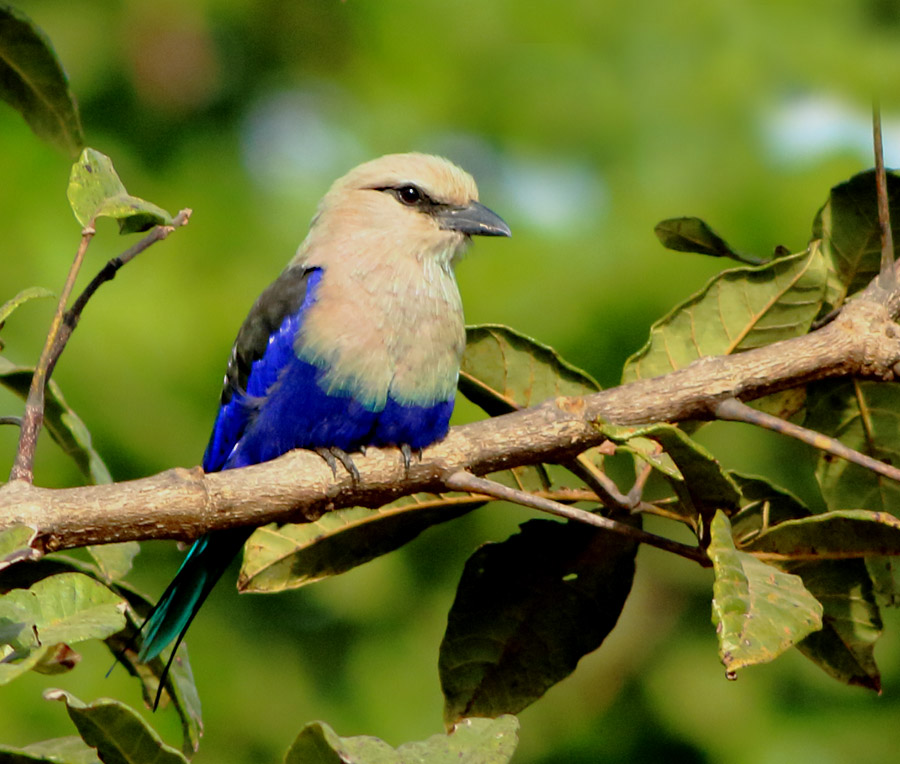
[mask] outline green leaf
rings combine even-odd
[[[22,748],[14,748],[0,745],[0,764],[101,764],[95,750],[86,745],[80,737],[73,736],[42,741]]]
[[[771,483],[765,478],[753,476],[731,471],[729,474],[738,486],[741,493],[741,510],[730,518],[732,526],[732,536],[740,548],[752,540],[762,532],[782,522],[808,516],[812,513],[798,498],[788,491]]]
[[[88,546],[87,551],[96,563],[105,580],[110,583],[124,577],[131,569],[134,557],[140,552],[140,544],[136,540],[111,544]]]
[[[863,559],[850,560],[830,560],[784,563],[779,565],[782,569],[800,576],[809,592],[823,605],[823,628],[811,634],[796,645],[799,650],[833,677],[847,684],[860,686],[880,692],[881,685],[880,676],[874,657],[874,646],[882,632],[883,626],[871,579]]]
[[[740,494],[737,485],[713,455],[676,426],[664,422],[634,427],[630,427],[602,424],[597,429],[611,441],[629,448],[632,442],[637,441],[637,448],[632,449],[634,453],[663,474],[673,488],[681,505],[680,514],[699,531],[700,527],[696,520],[699,515],[708,524],[716,510],[724,510],[729,513],[736,512],[740,505]],[[644,439],[651,439],[661,446],[668,460],[661,461],[658,454],[651,459],[641,444]]]
[[[821,240],[821,247],[828,269],[828,305],[839,307],[847,296],[866,286],[879,272],[881,253],[880,228],[878,220],[875,175],[874,169],[858,174],[831,189],[829,198],[817,214],[813,224],[812,238]],[[887,172],[887,182],[890,216],[895,241],[900,240],[900,179],[893,172]]]
[[[655,226],[654,232],[664,247],[671,250],[701,254],[717,257],[726,257],[741,262],[758,266],[762,261],[739,254],[735,251],[701,219],[696,217],[679,217],[663,220]]]
[[[12,656],[10,650],[0,649],[0,682],[0,686],[10,682],[22,675],[32,670],[40,661],[43,655],[43,651],[39,649],[33,650],[25,655],[25,657],[20,658],[18,653]]]
[[[448,620],[448,627],[440,649],[439,670],[445,701],[445,721],[450,725],[467,716],[496,717],[523,709],[572,672],[581,657],[599,647],[616,622],[632,586],[637,545],[613,534],[576,523],[565,524],[535,519],[522,525],[519,533],[499,543],[487,544],[474,553],[466,564]]]
[[[39,646],[35,632],[33,615],[28,608],[15,602],[0,598],[0,646],[10,646],[12,650],[0,650],[4,660],[13,652],[23,655],[27,654],[30,650]]]
[[[811,246],[808,251],[778,259],[761,266],[730,269],[715,276],[705,287],[652,326],[648,343],[626,361],[622,382],[657,376],[682,368],[701,357],[730,354],[805,334],[821,308],[824,296],[825,278],[824,260],[817,246]]]
[[[42,287],[35,286],[22,290],[15,296],[1,305],[0,306],[0,328],[12,313],[16,309],[29,300],[55,297],[54,293]],[[0,14],[2,14],[2,8],[0,8]]]
[[[800,577],[783,572],[757,559],[750,554],[735,549],[729,520],[723,512],[717,512],[713,520],[708,554],[713,563],[715,575],[712,615],[718,637],[720,658],[729,676],[745,666],[772,661],[790,647],[822,627],[822,606],[805,588]]]
[[[746,548],[780,552],[783,559],[773,561],[781,569],[800,576],[809,592],[823,605],[823,629],[813,633],[797,644],[799,650],[839,681],[878,690],[880,686],[880,678],[873,654],[874,644],[883,630],[870,571],[874,562],[889,560],[885,557],[860,559],[818,559],[818,557],[841,556],[846,552],[870,550],[879,546],[879,536],[895,538],[899,524],[893,517],[866,512],[845,512],[814,516],[793,496],[759,478],[736,476],[747,504],[732,520],[734,537]],[[798,560],[789,558],[806,554],[817,555],[813,560]]]
[[[121,234],[145,231],[157,225],[172,225],[172,217],[167,211],[149,202],[129,194],[116,172],[109,157],[91,148],[85,148],[78,160],[72,166],[67,194],[71,206],[76,217],[83,227],[90,226],[97,217],[111,217],[117,220]]]
[[[459,391],[492,417],[534,405],[553,397],[585,395],[600,390],[600,386],[586,373],[562,359],[556,351],[508,327],[500,325],[467,326],[467,345],[461,364]]]
[[[346,571],[396,549],[411,541],[430,526],[451,520],[485,504],[485,500],[466,494],[418,494],[404,497],[377,509],[357,507],[328,512],[315,522],[277,526],[273,524],[258,528],[246,543],[237,589],[242,592],[271,593],[296,588]]]
[[[900,442],[897,437],[900,426],[900,384],[850,379],[815,383],[808,388],[807,413],[804,425],[820,433],[836,438],[849,447],[889,464],[900,465]],[[863,467],[820,451],[817,458],[816,477],[828,508],[833,510],[863,508],[890,512],[900,516],[900,484]]]
[[[775,560],[824,559],[843,559],[882,555],[891,556],[900,555],[900,520],[889,514],[862,510],[840,510],[782,522],[767,529],[743,546],[744,550],[753,552],[758,558]]]
[[[62,690],[47,690],[43,696],[49,700],[59,700],[65,702],[70,717],[82,738],[88,745],[96,748],[99,758],[106,764],[184,764],[188,761],[180,752],[164,743],[158,734],[131,708],[114,700],[100,699],[87,705],[69,693]]]
[[[50,645],[61,642],[72,643],[94,638],[102,639],[125,627],[125,602],[101,583],[83,574],[72,572],[51,576],[39,581],[26,590],[14,589],[0,597],[0,602],[12,603],[29,612],[34,623],[37,635],[43,645]]]
[[[0,571],[17,562],[34,559],[37,553],[31,546],[37,535],[37,531],[33,527],[21,524],[12,526],[0,532]]]
[[[91,435],[84,423],[66,402],[59,387],[54,381],[50,380],[46,392],[44,423],[52,438],[77,465],[85,477],[95,484],[110,483],[112,479],[106,466],[99,454],[93,447]],[[16,366],[0,356],[0,384],[25,400],[30,386],[33,369]]]
[[[894,558],[885,557],[867,558],[865,560],[866,567],[872,581],[876,602],[880,607],[900,607],[900,561]]]
[[[22,12],[8,5],[2,5],[0,9],[0,98],[19,111],[35,134],[58,147],[73,159],[85,143],[76,103],[70,91],[67,78],[51,44],[41,30]]]
[[[553,349],[506,326],[489,324],[467,327],[467,345],[461,364],[459,391],[492,417],[538,404],[550,398],[587,395],[601,389],[597,382],[585,372],[568,363]],[[544,465],[534,467],[518,468],[512,474],[493,475],[493,479],[525,489],[531,485],[535,490],[550,487],[551,482]],[[590,449],[577,457],[581,471],[593,472],[602,467],[603,457],[598,449]]]
[[[367,736],[341,738],[325,722],[313,722],[305,726],[292,745],[285,758],[285,764],[505,764],[511,760],[517,744],[518,721],[513,716],[502,716],[497,719],[464,719],[448,734],[435,735],[424,741],[403,744],[396,750],[378,738]]]
[[[504,764],[511,760],[518,742],[518,720],[513,715],[504,715],[494,719],[469,718],[457,721],[450,734],[433,736],[424,741],[404,744],[398,748],[402,764],[456,764],[461,761],[470,764]]]

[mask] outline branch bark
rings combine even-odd
[[[343,474],[336,479],[321,457],[311,452],[296,450],[266,464],[206,475],[198,468],[178,468],[136,481],[63,489],[45,489],[16,480],[0,488],[0,530],[22,522],[38,530],[37,549],[45,551],[137,539],[193,539],[208,531],[246,525],[311,520],[332,509],[357,505],[377,507],[407,493],[448,491],[447,477],[463,469],[478,475],[527,464],[564,462],[604,440],[593,423],[601,421],[624,425],[714,418],[716,406],[724,399],[750,400],[821,379],[852,375],[890,380],[900,368],[900,328],[892,321],[900,305],[898,293],[876,295],[871,288],[845,306],[833,322],[807,335],[731,356],[703,358],[671,374],[635,382],[587,396],[551,399],[536,407],[452,429],[447,438],[424,451],[421,461],[414,460],[407,472],[398,449],[369,449],[365,456],[353,456],[361,476],[358,482]]]

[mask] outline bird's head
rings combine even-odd
[[[325,249],[345,253],[386,252],[393,258],[414,257],[419,260],[431,257],[448,266],[460,255],[473,235],[511,236],[510,229],[500,217],[479,202],[476,184],[470,175],[446,159],[419,153],[387,155],[360,165],[335,182],[320,204],[305,247],[308,264],[315,264],[316,252]]]

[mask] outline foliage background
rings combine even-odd
[[[485,202],[511,223],[512,241],[480,240],[457,272],[469,322],[504,322],[553,346],[608,386],[616,384],[623,360],[643,343],[650,323],[722,267],[719,262],[662,250],[651,232],[658,219],[684,214],[704,217],[737,249],[765,256],[778,244],[801,250],[829,187],[871,164],[868,95],[882,92],[887,164],[900,164],[900,102],[885,84],[900,80],[900,9],[889,0],[756,3],[558,0],[554,3],[326,0],[162,2],[33,0],[18,3],[48,33],[70,75],[91,145],[110,155],[130,191],[171,209],[193,207],[192,224],[127,267],[92,303],[54,375],[119,480],[200,461],[231,340],[254,297],[279,271],[304,235],[316,201],[333,179],[358,162],[391,151],[421,150],[448,155],[475,174]],[[886,691],[881,698],[840,686],[796,653],[726,683],[709,618],[710,574],[655,550],[641,549],[634,592],[614,633],[574,674],[521,716],[521,764],[621,761],[824,762],[899,760],[900,644],[894,611],[878,655]],[[523,509],[494,506],[428,533],[402,552],[293,595],[239,598],[223,583],[192,628],[188,642],[205,712],[206,735],[196,762],[276,761],[305,721],[325,718],[340,734],[375,734],[395,744],[439,731],[441,707],[435,657],[464,558],[483,540],[504,538],[527,515]],[[16,112],[0,110],[0,300],[33,283],[59,289],[79,235],[64,194],[69,164],[32,136]],[[800,447],[733,425],[709,427],[700,436],[728,467],[770,474],[814,504],[809,455]],[[61,706],[37,700],[45,681],[33,674],[0,693],[0,740],[21,745],[72,730]],[[106,694],[140,706],[137,687],[119,671],[104,681],[107,658],[99,646],[58,683],[86,700]],[[18,310],[3,334],[10,359],[33,364],[52,308],[49,301]],[[180,559],[174,543],[146,544],[130,579],[149,592],[161,592]],[[37,483],[59,487],[80,479],[47,438],[38,449]],[[125,246],[110,221],[101,221],[85,277]],[[0,461],[11,464],[16,432],[0,427]],[[175,722],[163,711],[153,721],[175,743]],[[19,403],[0,393],[0,410],[16,411]],[[474,414],[461,405],[458,422]]]

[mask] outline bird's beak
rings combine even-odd
[[[442,229],[458,231],[468,235],[501,236],[510,237],[511,232],[509,227],[502,218],[485,206],[473,200],[465,206],[459,207],[443,207],[436,211],[435,215]]]

